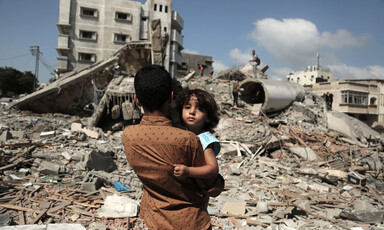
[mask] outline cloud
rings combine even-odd
[[[287,80],[286,76],[291,72],[292,72],[292,69],[288,68],[287,68],[281,67],[283,68],[272,68],[268,70],[267,70],[266,74],[270,76],[276,80],[283,80],[283,81]]]
[[[218,72],[225,70],[230,68],[221,61],[219,60],[214,60],[213,65],[213,66],[215,73],[220,73]]]
[[[195,54],[199,54],[199,52],[195,50],[184,49],[180,52],[184,53]]]
[[[312,65],[315,63],[316,53],[321,50],[331,50],[347,48],[360,47],[366,44],[369,39],[368,35],[357,36],[346,30],[341,29],[333,33],[327,31],[320,33],[315,24],[304,19],[294,18],[278,20],[271,18],[267,18],[265,19],[259,20],[254,23],[254,30],[250,33],[250,37],[262,48],[264,49],[278,61],[282,64],[290,66],[293,68],[299,68],[303,66]]]
[[[383,66],[375,65],[362,68],[358,67],[350,66],[344,64],[340,65],[332,65],[328,66],[334,75],[335,80],[356,79],[369,79],[382,78],[383,75],[384,77],[384,68]]]
[[[247,53],[243,53],[240,49],[236,48],[234,49],[233,49],[229,52],[229,56],[234,60],[236,65],[244,65],[248,63],[251,58],[251,52]]]
[[[321,35],[320,40],[320,44],[323,46],[327,47],[327,46],[333,49],[351,48],[356,47],[361,47],[370,40],[370,36],[365,34],[359,36],[355,36],[350,32],[346,30],[340,29],[334,34],[329,33],[331,32],[323,32]]]

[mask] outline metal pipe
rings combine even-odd
[[[261,110],[266,113],[271,113],[280,111],[286,108],[294,102],[292,101],[303,101],[305,96],[305,90],[303,86],[298,84],[285,81],[281,81],[269,79],[249,79],[241,82],[240,86],[243,90],[241,91],[240,98],[247,103],[252,104],[262,104]]]

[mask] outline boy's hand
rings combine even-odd
[[[189,176],[189,168],[187,166],[179,164],[174,164],[174,176],[177,178],[184,179]]]

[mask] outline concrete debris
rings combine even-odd
[[[239,70],[231,69],[214,76],[196,76],[192,73],[186,77],[178,79],[181,87],[202,88],[213,93],[220,109],[221,120],[214,133],[222,143],[221,152],[217,157],[221,172],[226,182],[225,190],[220,196],[210,199],[208,210],[211,215],[213,229],[383,229],[384,203],[383,136],[356,120],[334,111],[327,111],[323,99],[293,86],[295,93],[286,101],[282,102],[278,97],[284,97],[291,87],[276,83],[269,79],[253,79]],[[60,229],[66,229],[67,223],[74,223],[70,229],[145,229],[144,223],[138,216],[140,199],[143,194],[142,184],[127,162],[121,141],[122,130],[125,126],[137,123],[142,113],[132,101],[133,90],[131,72],[124,71],[137,69],[149,54],[142,46],[133,53],[127,50],[123,55],[68,76],[44,92],[46,100],[38,93],[19,100],[19,107],[31,108],[33,104],[46,102],[51,94],[55,94],[51,103],[60,103],[55,108],[67,109],[57,96],[60,89],[55,87],[63,86],[61,92],[69,96],[65,88],[71,85],[65,79],[70,78],[90,84],[92,76],[115,76],[109,85],[96,81],[97,89],[105,89],[91,115],[54,113],[37,114],[33,112],[3,106],[0,115],[0,224],[11,225],[0,229],[54,229],[54,224]],[[244,83],[249,82],[241,98],[250,98],[253,100],[240,100],[238,108],[232,106],[231,82],[235,78]],[[122,60],[131,60],[134,55],[141,55],[142,61],[126,68],[115,64]],[[122,190],[113,187],[117,182],[130,188]],[[81,97],[89,97],[85,88]],[[283,88],[271,90],[270,86]],[[264,98],[254,97],[264,93]],[[79,98],[76,103],[85,101]]]
[[[114,194],[114,195],[106,197],[104,204],[100,209],[97,215],[98,217],[115,218],[134,217],[138,215],[139,206],[139,202],[135,200],[131,199],[127,197],[121,196]]]

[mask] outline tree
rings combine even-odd
[[[17,94],[29,93],[33,92],[37,85],[37,80],[36,78],[31,72],[27,71],[23,73],[13,68],[9,67],[0,67],[0,89],[4,92],[13,92]]]

